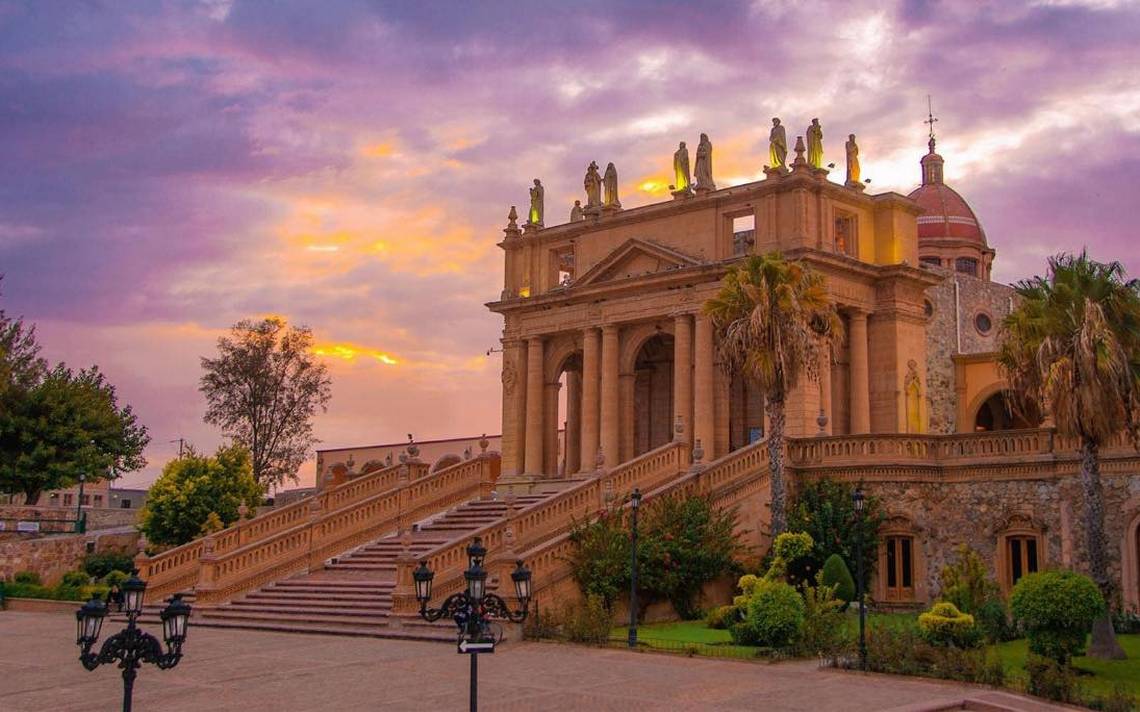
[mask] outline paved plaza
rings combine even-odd
[[[502,645],[498,653],[480,658],[481,710],[779,710],[947,710],[947,704],[970,697],[1009,702],[1016,710],[1053,709],[983,688],[921,680],[820,670],[811,661],[771,664],[704,659],[540,643]],[[163,672],[147,665],[140,673],[135,692],[135,712],[201,710],[281,711],[446,710],[467,709],[468,660],[446,645],[417,642],[192,628],[184,659],[176,669]],[[85,672],[77,660],[73,619],[66,615],[0,612],[0,711],[117,711],[122,679],[114,668]],[[109,620],[104,635],[115,632],[121,624]]]

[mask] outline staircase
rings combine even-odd
[[[322,570],[277,581],[215,608],[200,608],[195,611],[194,625],[199,626],[363,636],[390,637],[454,641],[454,634],[446,624],[432,625],[412,619],[401,619],[395,627],[392,623],[392,595],[395,585],[396,561],[403,551],[405,543],[393,534],[376,540],[348,553],[330,559]],[[408,542],[410,552],[415,558],[450,541],[467,539],[472,532],[504,517],[508,506],[504,500],[475,500],[463,504],[433,519],[422,522],[415,527]],[[514,501],[515,508],[526,508],[546,498],[542,493],[518,496]]]

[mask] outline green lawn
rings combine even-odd
[[[704,656],[746,658],[756,657],[767,650],[763,648],[733,645],[729,631],[709,628],[700,620],[641,625],[637,628],[639,645],[651,648]],[[623,626],[611,630],[610,640],[617,644],[628,639],[628,628]]]
[[[1116,636],[1129,658],[1121,661],[1107,661],[1086,657],[1074,658],[1074,664],[1077,670],[1094,673],[1094,675],[1081,675],[1079,679],[1083,687],[1089,692],[1103,695],[1111,692],[1114,686],[1122,683],[1129,688],[1133,695],[1140,696],[1140,634]],[[1027,653],[1027,642],[1023,639],[992,646],[1001,658],[1009,678],[1023,684],[1025,679],[1024,664]]]

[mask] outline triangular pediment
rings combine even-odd
[[[702,264],[699,260],[670,248],[634,237],[624,243],[591,268],[577,280],[575,286],[580,286],[630,278]]]

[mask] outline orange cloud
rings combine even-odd
[[[315,355],[324,357],[335,358],[347,361],[354,361],[359,357],[374,359],[385,365],[399,365],[399,361],[389,354],[383,351],[347,342],[325,342],[315,344],[312,351]]]

